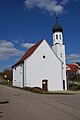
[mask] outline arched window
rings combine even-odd
[[[61,39],[61,35],[59,35],[60,41]]]

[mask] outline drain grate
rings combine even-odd
[[[0,104],[8,104],[10,102],[7,100],[5,101],[1,101]]]

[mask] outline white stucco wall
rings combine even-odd
[[[63,44],[63,36],[62,32],[55,32],[53,35],[53,42],[54,46],[56,43]],[[56,39],[56,34],[58,37],[58,39]]]
[[[13,86],[19,87],[23,87],[23,64],[21,64],[17,65],[17,66],[13,68]]]
[[[40,45],[35,51],[28,59],[24,61],[24,82],[25,86],[34,87],[41,87],[42,89],[42,80],[46,79],[47,81],[48,79],[48,89],[49,91],[58,90],[63,90],[63,84],[62,67],[61,69],[62,65],[61,61],[57,58],[53,52],[50,47],[45,40],[40,44]],[[45,56],[45,59],[42,57]]]
[[[66,66],[65,53],[65,45],[61,44],[59,44],[52,46],[53,51],[57,54],[57,55],[63,62],[63,70],[62,68],[63,74],[63,80],[65,80],[65,90],[67,90],[67,85],[66,81],[67,83],[66,78]]]

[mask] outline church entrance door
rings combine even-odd
[[[65,80],[63,80],[63,88],[65,91]]]
[[[42,80],[42,90],[44,91],[48,91],[48,80]]]

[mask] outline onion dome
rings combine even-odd
[[[52,29],[52,31],[53,33],[58,32],[63,32],[63,30],[59,23],[58,22],[58,17],[56,17],[56,23]]]

